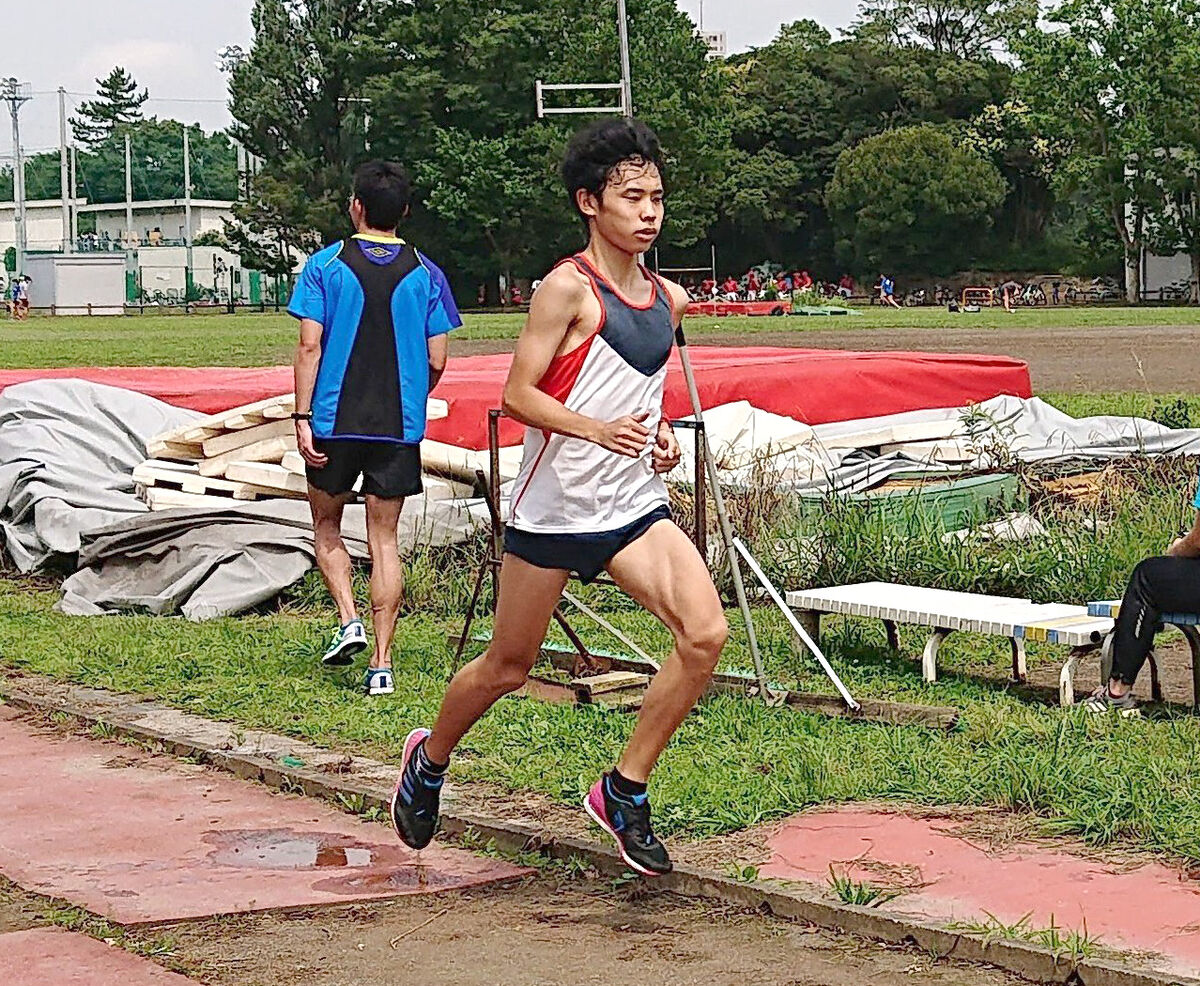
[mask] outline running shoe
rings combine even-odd
[[[429,845],[437,828],[441,786],[445,778],[431,776],[418,769],[415,754],[430,734],[429,729],[417,728],[409,733],[405,742],[401,771],[390,803],[390,815],[394,829],[402,841],[410,848],[420,850]]]
[[[346,667],[352,664],[354,655],[366,649],[367,645],[367,637],[361,620],[355,618],[334,631],[330,644],[321,658],[322,665],[328,668]]]
[[[365,672],[364,683],[364,690],[366,694],[372,696],[390,694],[394,693],[394,680],[391,668],[368,667]]]
[[[1131,691],[1118,698],[1110,694],[1108,684],[1102,684],[1084,701],[1084,707],[1090,712],[1096,714],[1104,714],[1115,713],[1122,717],[1137,717],[1141,714]]]
[[[609,775],[605,774],[591,789],[583,802],[585,810],[597,824],[615,840],[621,859],[636,872],[649,877],[661,876],[671,872],[672,865],[665,846],[654,835],[651,827],[649,800],[645,794],[629,799],[613,793]]]

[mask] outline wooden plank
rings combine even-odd
[[[151,511],[182,508],[209,509],[227,509],[245,501],[236,500],[231,497],[213,496],[188,493],[164,488],[152,487],[145,491],[145,500]]]
[[[295,449],[295,438],[292,434],[286,437],[271,438],[201,461],[198,467],[200,474],[204,476],[223,476],[228,466],[233,462],[279,462],[285,453]]]
[[[277,497],[287,494],[266,484],[202,476],[195,465],[153,460],[149,460],[134,468],[132,476],[135,483],[146,488],[171,489],[190,494],[223,496],[241,500],[253,500],[268,497]]]
[[[237,419],[239,415],[261,413],[265,408],[286,407],[283,416],[289,415],[294,409],[294,394],[286,394],[268,398],[254,403],[233,408],[200,418],[156,437],[168,441],[177,441],[194,432],[209,431],[218,434],[229,429],[225,422],[232,419]],[[194,440],[203,440],[202,436]]]
[[[154,459],[174,459],[184,461],[194,462],[203,458],[203,449],[199,443],[188,443],[180,441],[171,441],[159,438],[153,438],[147,444],[147,455]]]
[[[237,461],[229,464],[225,473],[225,479],[243,483],[249,483],[275,491],[279,494],[295,498],[304,498],[307,494],[307,483],[303,475],[298,475],[278,464],[267,462],[249,462]]]
[[[474,483],[476,470],[482,470],[486,476],[490,472],[489,454],[487,450],[472,450],[428,440],[421,442],[421,459],[423,469],[462,481]],[[519,474],[523,450],[520,445],[500,449],[500,472],[502,481],[513,479]]]
[[[306,471],[305,468],[305,463],[301,454],[297,451],[288,451],[283,457],[280,464],[289,471],[297,475],[304,476]]]
[[[235,431],[202,441],[202,448],[205,458],[212,458],[245,446],[251,445],[268,439],[294,436],[294,426],[290,420],[278,420]]]

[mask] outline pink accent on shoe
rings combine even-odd
[[[402,779],[409,760],[419,743],[431,734],[429,729],[418,727],[410,731],[405,741],[400,769],[393,792],[389,809],[389,816],[392,820],[392,826],[398,837],[404,839],[394,823],[396,799],[399,795]]]
[[[602,776],[592,787],[583,802],[583,807],[592,820],[615,841],[618,853],[623,862],[636,872],[644,876],[655,878],[663,875],[647,868],[639,864],[627,855],[622,842],[607,816],[603,789],[604,779]]]

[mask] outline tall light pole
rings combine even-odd
[[[23,274],[27,242],[26,235],[24,160],[20,141],[19,118],[19,111],[22,105],[32,97],[31,83],[21,83],[14,76],[0,81],[0,98],[8,103],[11,117],[14,153],[14,177],[16,274]]]
[[[625,0],[617,0],[621,75],[621,87],[623,114],[626,118],[633,118],[633,109],[627,17]]]
[[[60,184],[62,243],[63,252],[73,252],[74,245],[71,241],[70,231],[71,227],[70,213],[73,203],[69,197],[70,192],[68,182],[69,175],[67,141],[66,99],[64,87],[59,87],[58,92],[59,102],[60,174]]]

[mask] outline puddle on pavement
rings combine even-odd
[[[396,892],[408,890],[420,892],[462,885],[462,877],[430,868],[420,864],[411,864],[390,869],[333,878],[321,881],[313,885],[313,889],[325,892],[351,894]]]
[[[202,838],[216,848],[208,856],[211,862],[221,865],[243,868],[293,870],[359,869],[374,866],[393,867],[412,863],[412,854],[403,848],[367,843],[339,833],[309,832],[286,829],[211,831]]]

